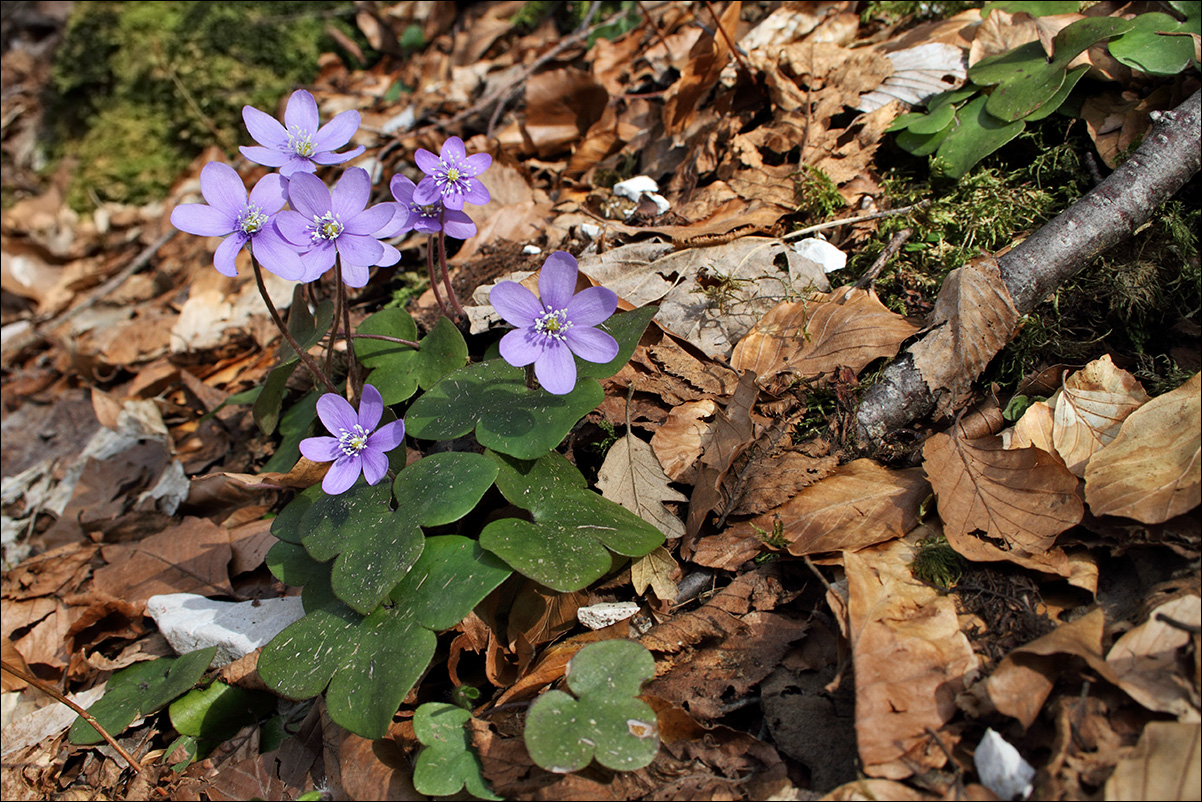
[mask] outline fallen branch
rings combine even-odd
[[[1019,316],[1029,313],[1055,289],[1109,249],[1126,239],[1196,174],[1200,167],[1200,128],[1202,124],[1200,92],[1196,92],[1174,110],[1153,115],[1154,127],[1137,151],[1106,180],[1012,250],[997,259],[997,270]],[[877,447],[885,436],[931,413],[945,387],[931,387],[914,362],[914,352],[938,332],[932,332],[886,369],[880,381],[868,390],[857,412],[857,435],[862,447]],[[1001,346],[989,349],[994,355]]]

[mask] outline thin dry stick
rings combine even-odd
[[[641,0],[636,0],[636,4],[642,13],[644,21],[651,29],[660,44],[664,47],[665,51],[669,58],[671,57],[671,51],[662,33],[650,12]]]
[[[348,334],[353,339],[371,339],[385,341],[408,346],[416,350],[420,350],[420,343],[400,338],[383,335],[379,335],[355,333]],[[338,333],[344,337],[349,336],[343,331]]]
[[[0,668],[25,682],[67,706],[94,727],[104,740],[116,750],[134,772],[140,774],[142,770],[135,758],[115,740],[99,722],[78,704],[65,696],[56,689],[33,676],[11,665],[6,661],[0,660]]]
[[[753,76],[754,74],[745,60],[741,52],[723,27],[719,16],[711,4],[709,0],[703,0],[706,7],[715,21],[715,26],[725,41],[728,47],[745,73],[749,76]]]
[[[896,209],[881,211],[850,218],[845,218],[815,225],[786,234],[780,237],[781,241],[792,239],[819,231],[876,219],[886,218],[904,215],[928,207],[931,202],[927,200],[913,205]]]
[[[900,249],[913,233],[912,229],[908,227],[896,233],[879,255],[872,265],[861,277],[854,286],[844,294],[843,300],[849,298],[855,289],[867,289],[875,282],[880,273],[886,265]]]
[[[346,291],[346,287],[343,281],[341,264],[339,260],[335,268],[335,275],[337,302],[343,318],[343,337],[347,349],[348,371],[347,394],[357,396],[361,390],[357,360],[349,334],[351,330],[349,307]],[[334,328],[337,329],[337,321]]]
[[[338,393],[337,388],[312,358],[301,346],[292,335],[283,321],[268,293],[262,275],[262,269],[252,254],[251,262],[258,289],[267,307],[272,318],[282,335],[300,359],[315,377],[324,384],[329,392]]]

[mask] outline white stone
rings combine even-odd
[[[646,175],[634,177],[618,183],[613,186],[613,193],[637,202],[643,193],[658,193],[658,183],[653,179]]]
[[[974,762],[981,783],[1003,800],[1010,800],[1027,797],[1033,789],[1032,781],[1036,773],[1035,769],[1023,759],[1018,750],[992,729],[988,729],[975,751]]]
[[[528,255],[536,255],[542,252],[541,248],[535,245],[527,245],[523,247],[523,254]]]
[[[213,665],[219,667],[237,660],[269,642],[275,635],[305,614],[299,596],[241,602],[227,602],[212,600],[195,594],[182,593],[152,596],[147,602],[146,614],[153,618],[167,641],[177,653],[182,654],[216,645],[217,651]]]
[[[793,250],[801,257],[820,266],[823,270],[827,274],[843,269],[847,262],[847,255],[839,249],[822,238],[812,237],[800,241],[792,245]]]
[[[630,618],[638,612],[640,606],[634,602],[606,602],[578,608],[577,617],[581,624],[592,630],[597,630]]]
[[[597,225],[589,223],[582,223],[580,227],[582,233],[591,240],[595,240],[601,233],[601,228]]]

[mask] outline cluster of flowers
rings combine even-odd
[[[225,237],[214,256],[214,267],[225,276],[237,276],[235,259],[244,246],[263,267],[288,280],[314,282],[340,261],[344,283],[353,288],[367,285],[371,266],[390,266],[400,260],[399,250],[382,241],[410,231],[465,239],[476,234],[476,226],[463,209],[465,203],[486,204],[491,195],[478,178],[492,163],[488,153],[468,156],[461,138],[449,137],[438,156],[421,148],[414,159],[425,176],[418,184],[399,174],[389,182],[394,201],[370,206],[371,178],[363,168],[348,167],[331,191],[315,174],[318,165],[339,165],[362,154],[364,146],[342,151],[359,127],[359,112],[345,111],[321,127],[316,102],[310,93],[298,89],[288,101],[283,124],[258,109],[243,107],[246,128],[259,145],[239,149],[253,162],[279,170],[260,179],[248,195],[241,178],[231,166],[213,161],[202,169],[200,181],[205,204],[183,204],[172,211],[171,222],[179,230],[196,235]],[[516,367],[531,366],[543,389],[553,394],[568,394],[576,386],[577,372],[573,356],[602,364],[615,358],[620,347],[611,335],[594,327],[616,311],[617,294],[598,286],[576,292],[578,264],[570,254],[560,251],[548,257],[539,276],[539,297],[514,281],[499,282],[490,293],[490,302],[514,328],[500,340],[501,357]],[[383,416],[382,395],[370,383],[363,388],[358,412],[336,392],[323,395],[316,404],[319,417],[332,436],[306,438],[300,445],[302,455],[315,462],[333,462],[323,481],[323,491],[338,495],[353,486],[361,473],[373,486],[388,474],[387,453],[403,443],[405,428],[401,419],[376,428]]]
[[[364,168],[348,167],[331,191],[314,173],[318,165],[339,165],[362,154],[363,146],[340,152],[359,128],[360,114],[346,110],[321,127],[316,101],[308,91],[297,90],[288,101],[283,124],[254,107],[245,106],[242,114],[248,130],[259,145],[239,149],[252,162],[279,169],[259,180],[249,194],[234,168],[219,162],[208,163],[201,171],[201,192],[207,204],[179,205],[170,216],[173,226],[189,234],[225,237],[214,256],[214,267],[225,276],[236,276],[235,258],[246,245],[262,266],[285,279],[309,282],[321,278],[340,258],[346,285],[356,287],[367,285],[370,267],[394,265],[400,258],[398,249],[382,241],[413,230],[425,233],[444,232],[461,239],[475,235],[476,226],[462,210],[464,203],[485,204],[491,195],[477,177],[492,164],[489,154],[467,155],[462,140],[454,136],[445,141],[439,156],[419,149],[415,160],[426,175],[417,185],[403,176],[395,176],[389,184],[395,201],[368,206],[372,183]]]

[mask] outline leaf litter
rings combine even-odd
[[[314,89],[326,110],[361,109],[367,152],[383,167],[451,132],[498,159],[477,236],[451,258],[457,290],[474,297],[473,334],[490,330],[487,287],[541,262],[519,246],[578,252],[584,281],[611,287],[630,309],[660,303],[661,312],[566,452],[604,493],[663,532],[668,544],[579,592],[562,593],[515,576],[441,638],[435,667],[401,705],[385,739],[371,743],[334,725],[323,706],[278,705],[285,738],[249,727],[179,774],[164,770],[173,731],[162,715],[135,722],[118,740],[153,771],[128,776],[112,751],[67,745],[67,715],[45,724],[50,700],[4,673],[4,798],[46,798],[81,785],[132,798],[278,798],[333,787],[353,798],[414,798],[415,706],[469,684],[487,693],[465,726],[488,786],[507,798],[870,798],[930,799],[983,793],[970,754],[992,726],[1040,770],[1035,785],[1043,798],[1185,798],[1198,776],[1199,375],[1154,398],[1108,355],[1062,372],[1010,429],[921,431],[904,461],[857,453],[840,433],[861,381],[924,330],[914,363],[950,418],[981,395],[972,379],[1021,322],[989,256],[951,274],[922,325],[891,310],[869,286],[835,288],[780,235],[814,221],[798,191],[801,164],[829,177],[843,218],[882,195],[875,159],[896,113],[920,43],[939,43],[936,83],[964,81],[961,65],[1054,35],[1071,21],[975,11],[901,32],[879,24],[872,39],[850,3],[808,4],[639,4],[641,22],[612,40],[560,34],[550,18],[524,30],[510,20],[523,3],[450,4],[396,3],[357,8],[356,26],[384,59],[365,69],[328,55]],[[217,153],[200,156],[167,199],[138,209],[107,202],[85,217],[64,205],[63,174],[43,186],[22,173],[22,193],[4,211],[4,660],[74,693],[94,693],[116,669],[169,654],[144,617],[146,599],[160,592],[249,601],[285,592],[262,564],[270,543],[262,517],[321,477],[302,459],[264,471],[278,444],[258,430],[240,396],[261,384],[278,361],[275,333],[246,279],[215,275],[204,243],[167,236],[166,210],[195,198],[200,167]],[[536,767],[520,738],[525,710],[588,642],[637,638],[657,659],[642,698],[656,711],[663,747],[649,767],[625,773],[595,768],[560,777]],[[1113,92],[1086,100],[1086,125],[1108,165],[1146,129],[1148,111],[1171,105],[1155,93],[1139,103]],[[6,101],[5,167],[26,165],[48,54],[22,72],[6,56],[5,77],[27,93],[25,107]],[[941,533],[961,559],[961,581],[949,591],[918,578],[911,566]],[[637,163],[671,205],[620,204],[610,188]],[[580,606],[633,601],[640,613],[596,632],[578,627]],[[356,324],[389,299],[390,272],[368,285],[354,310]],[[880,233],[872,220],[834,229],[835,242],[848,253]],[[1145,566],[1123,602],[1105,584],[1129,558]],[[254,653],[222,676],[259,689]],[[435,297],[419,288],[409,307],[429,330]],[[293,302],[289,283],[270,287],[281,309]],[[1091,69],[1122,73],[1091,49]],[[425,46],[402,50],[411,29]],[[417,241],[397,244],[412,259]]]

